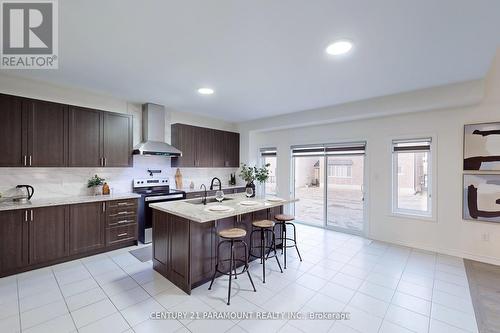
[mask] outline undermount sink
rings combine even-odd
[[[201,198],[195,198],[197,199],[186,200],[186,202],[192,204],[199,205],[203,204],[203,199]],[[206,202],[207,204],[210,203],[219,202],[213,197],[209,198],[208,197]],[[234,200],[231,198],[224,198],[222,201],[222,203],[226,201]]]

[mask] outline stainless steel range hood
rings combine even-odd
[[[142,105],[143,141],[134,147],[133,154],[146,155],[156,155],[174,157],[182,156],[182,152],[169,144],[165,142],[165,106],[149,103]]]

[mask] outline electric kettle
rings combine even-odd
[[[17,193],[16,194],[14,198],[14,201],[21,203],[27,203],[32,197],[34,193],[34,189],[32,186],[28,185],[17,185],[16,188]],[[21,190],[23,189],[24,187],[26,191]]]

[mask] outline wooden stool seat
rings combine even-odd
[[[233,228],[229,229],[221,230],[218,234],[220,237],[228,239],[235,239],[245,237],[247,233],[246,230],[239,228]]]
[[[294,216],[290,215],[283,214],[279,214],[275,216],[275,218],[276,220],[282,222],[292,221],[296,218]]]
[[[270,228],[274,227],[275,223],[273,221],[267,220],[261,220],[257,221],[255,221],[251,224],[255,227],[262,228]]]

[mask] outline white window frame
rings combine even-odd
[[[276,153],[276,157],[275,155],[276,161],[276,172],[278,168],[278,151],[276,147],[263,147],[259,149],[259,164],[261,167],[264,166],[265,156],[262,155],[263,152],[270,151],[275,151]],[[276,196],[278,195],[278,191],[277,174],[275,174],[275,193],[269,193],[270,196]],[[262,190],[262,194],[265,196],[269,194],[266,193],[266,185],[265,183],[261,185]]]
[[[436,151],[435,147],[436,145],[436,140],[434,136],[427,136],[423,137],[397,138],[390,141],[390,148],[392,163],[391,174],[392,186],[391,215],[421,219],[426,220],[435,221],[436,211],[435,207],[436,207],[434,195],[435,190],[434,185],[434,180],[436,173],[436,166],[434,162],[435,158],[434,158]],[[397,160],[398,153],[393,151],[394,143],[397,142],[417,142],[426,141],[430,139],[430,150],[428,151],[427,172],[427,189],[428,193],[427,198],[427,211],[414,210],[401,208],[398,208],[398,176],[402,175],[398,171],[398,158]]]

